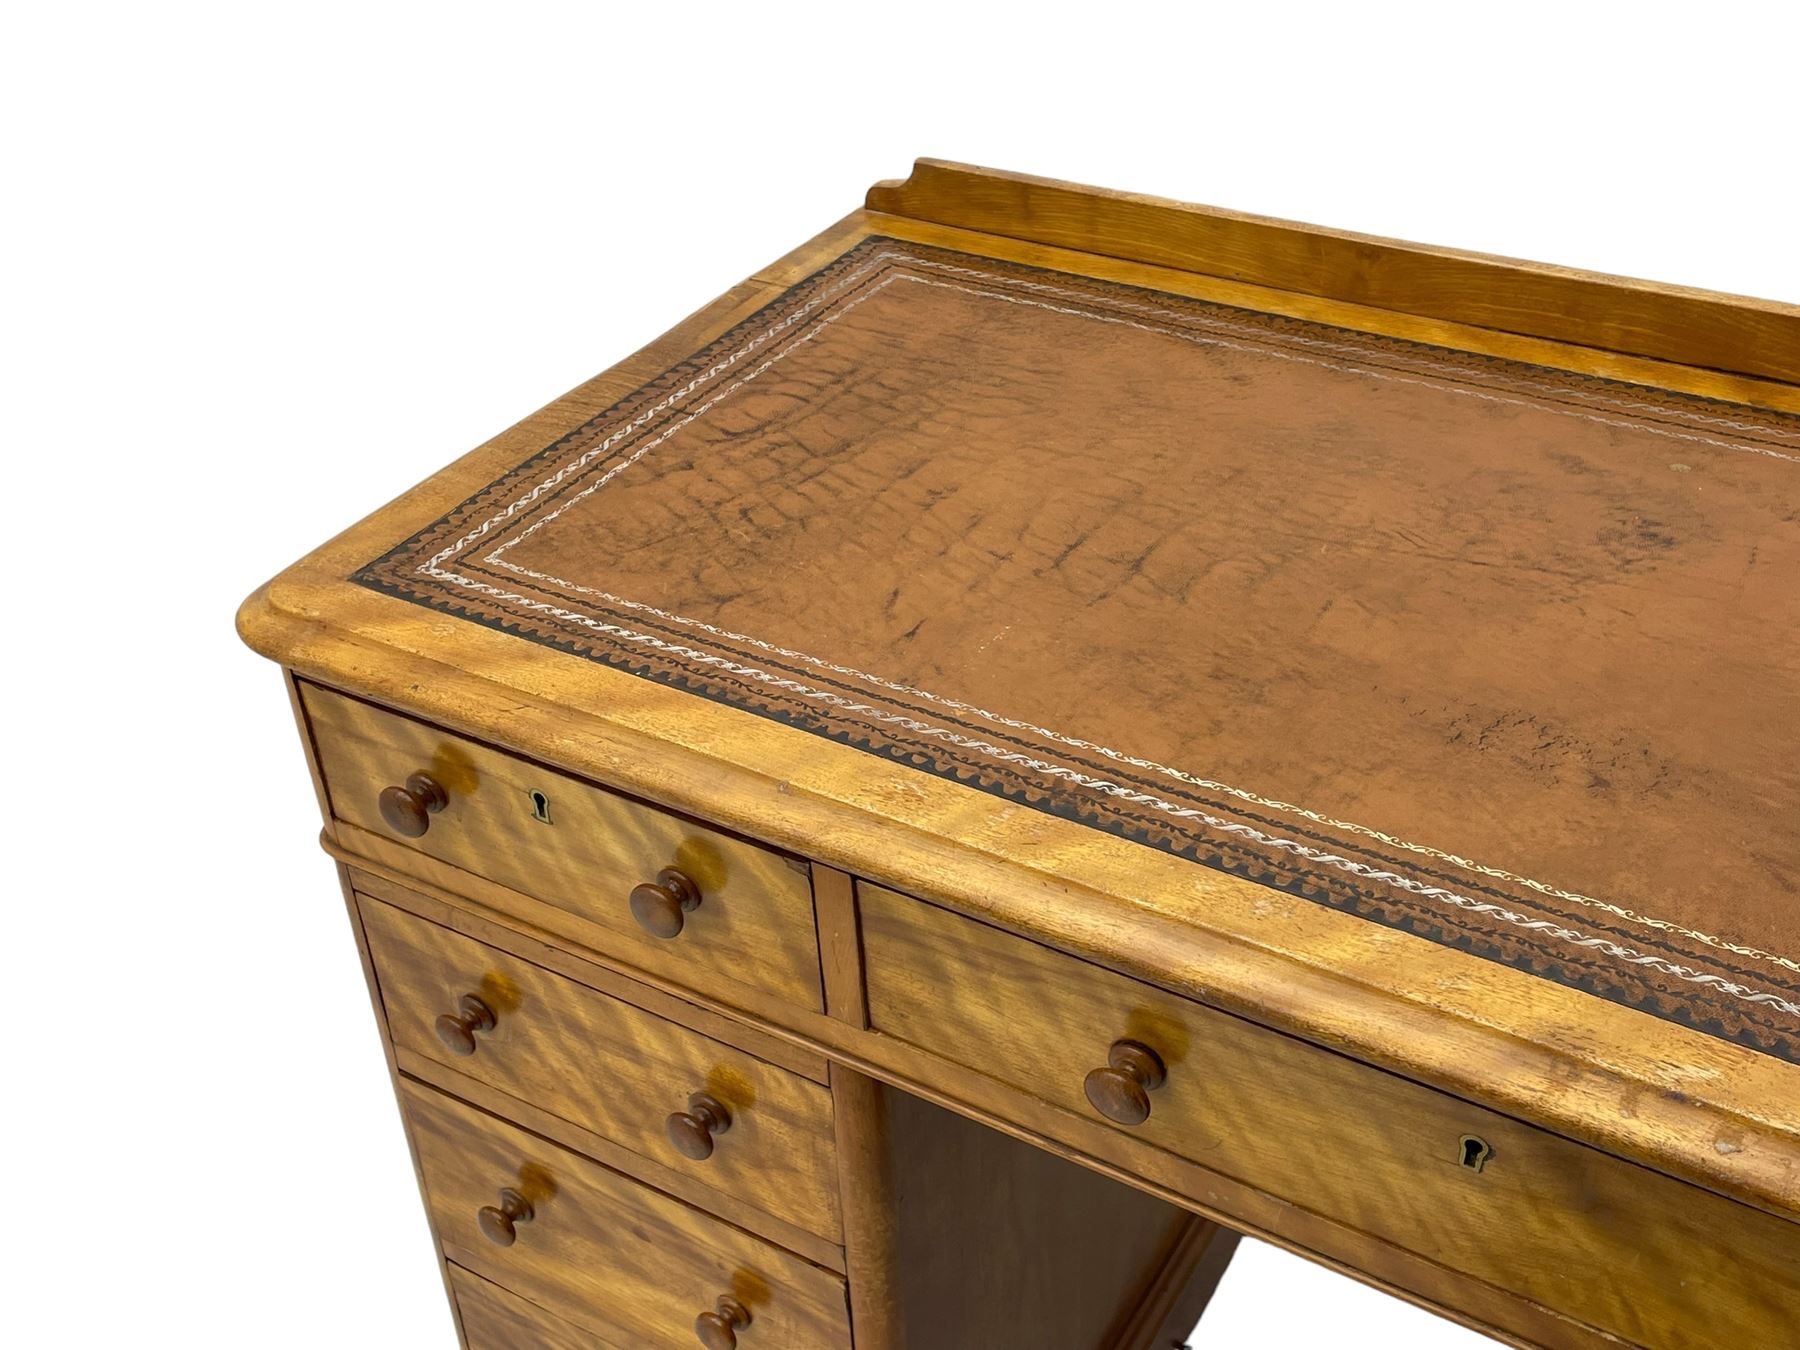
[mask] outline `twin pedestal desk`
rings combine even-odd
[[[245,603],[240,631],[285,669],[461,1334],[469,1347],[1146,1350],[1181,1343],[1247,1232],[1520,1346],[1800,1346],[1800,311],[925,161],[825,233],[307,557]]]

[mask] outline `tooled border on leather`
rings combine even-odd
[[[1747,1008],[1724,1005],[1754,1026],[1729,1026],[1721,1018],[1698,1016],[1685,1000],[1668,1001],[1641,979],[1636,990],[1581,969],[1547,949],[1533,956],[1478,937],[1461,924],[1449,927],[1382,901],[1365,889],[1309,869],[1202,838],[1180,839],[1180,831],[1148,831],[1127,812],[1094,810],[1097,804],[1063,792],[1004,782],[1005,774],[970,772],[968,763],[936,762],[916,744],[885,744],[868,735],[833,725],[830,718],[782,706],[777,702],[673,664],[669,670],[529,623],[449,600],[446,595],[401,580],[402,562],[415,557],[428,539],[440,541],[553,457],[568,452],[599,427],[616,422],[715,361],[772,316],[792,311],[872,252],[897,242],[873,236],[758,310],[711,344],[564,436],[353,575],[359,584],[580,655],[927,771],[1238,875],[1566,984],[1800,1063],[1800,1041],[1760,1018],[1743,1017]],[[1377,350],[1389,347],[1407,355],[1438,354],[1446,349],[1244,311],[1174,296],[907,244],[905,249],[1088,285],[1095,291],[1122,290],[1194,307],[1195,313],[1217,312],[1273,321],[1269,331],[1339,332]],[[1656,399],[1644,412],[1666,408],[1677,415],[1701,407],[1730,409],[1735,416],[1759,418],[1755,428],[1779,436],[1800,435],[1800,419],[1736,405],[1534,367],[1524,368],[1585,387],[1627,390],[1635,400]],[[1454,351],[1454,358],[1512,376],[1523,364]],[[1385,859],[1396,867],[1414,866],[1401,859]],[[651,422],[639,434],[651,435],[659,423]]]

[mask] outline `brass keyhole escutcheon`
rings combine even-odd
[[[1465,1135],[1460,1138],[1458,1148],[1458,1157],[1459,1165],[1466,1169],[1477,1173],[1481,1172],[1493,1155],[1493,1148],[1487,1141],[1475,1135]]]
[[[553,823],[550,812],[550,804],[547,795],[540,790],[531,790],[528,794],[532,809],[532,816],[535,821],[548,825]]]

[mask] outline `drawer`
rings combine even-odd
[[[604,1342],[531,1303],[453,1264],[448,1274],[468,1350],[624,1350],[619,1346]]]
[[[716,988],[723,981],[745,984],[812,1010],[823,1008],[809,875],[797,860],[471,740],[312,685],[302,685],[302,698],[334,817],[554,906],[597,926],[607,949],[698,989]],[[390,788],[403,829],[386,819],[380,801]],[[434,783],[400,796],[416,774]]]
[[[912,898],[867,885],[858,888],[872,1026],[1089,1120],[1114,1119],[1113,1129],[1638,1344],[1656,1347],[1787,1344],[1800,1320],[1800,1227],[1542,1130]]]
[[[839,1236],[832,1106],[828,1088],[675,1023],[376,900],[363,896],[359,902],[385,1014],[394,1043],[724,1191],[835,1242]]]
[[[449,1261],[601,1339],[622,1346],[693,1350],[697,1319],[736,1307],[749,1317],[735,1332],[742,1350],[843,1350],[849,1343],[846,1286],[840,1278],[655,1191],[409,1079],[401,1084],[401,1099],[415,1146],[429,1209]]]

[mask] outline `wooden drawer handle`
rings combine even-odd
[[[404,786],[388,786],[381,791],[378,801],[381,817],[400,836],[415,838],[423,836],[429,828],[430,816],[443,810],[448,803],[448,794],[440,783],[424,772],[415,772],[406,779]]]
[[[727,1296],[718,1299],[714,1310],[702,1313],[696,1318],[695,1327],[697,1337],[706,1350],[734,1350],[738,1343],[737,1332],[751,1324],[750,1311],[735,1298]]]
[[[629,896],[631,910],[638,923],[653,936],[663,939],[672,939],[684,931],[685,915],[700,906],[702,898],[697,884],[684,873],[673,867],[667,867],[658,872],[654,882],[643,882],[633,888]]]
[[[527,1197],[512,1188],[503,1188],[499,1193],[500,1207],[487,1206],[480,1209],[477,1218],[482,1233],[494,1244],[504,1247],[512,1246],[517,1238],[517,1225],[528,1223],[534,1218],[534,1209]]]
[[[475,1054],[477,1047],[476,1034],[492,1030],[498,1021],[491,1008],[474,994],[463,994],[458,1002],[458,1012],[454,1014],[446,1013],[436,1019],[435,1030],[440,1041],[454,1054],[465,1057]]]
[[[714,1136],[730,1130],[732,1118],[726,1105],[708,1093],[695,1093],[688,1098],[688,1110],[671,1114],[666,1120],[666,1133],[677,1151],[693,1161],[705,1161],[714,1152]]]
[[[1148,1047],[1136,1041],[1122,1040],[1113,1043],[1108,1052],[1108,1067],[1094,1070],[1085,1079],[1084,1090],[1089,1103],[1103,1116],[1119,1124],[1133,1126],[1143,1123],[1151,1113],[1149,1092],[1160,1088],[1166,1080],[1166,1069],[1160,1057]]]

